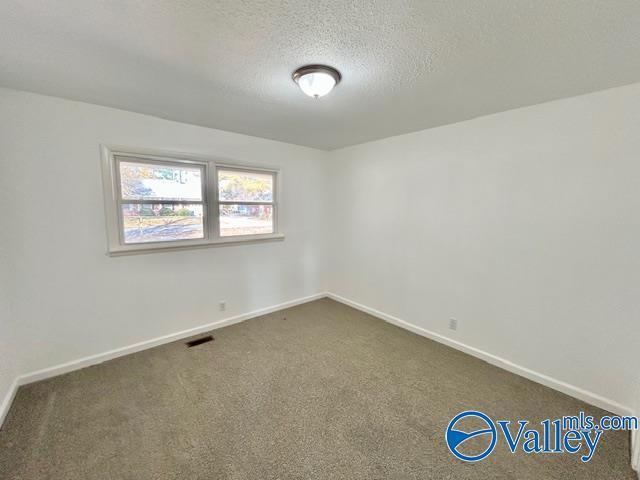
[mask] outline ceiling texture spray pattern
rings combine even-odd
[[[0,3],[0,85],[129,110],[174,120],[320,148],[331,149],[463,120],[487,114],[640,81],[640,3],[636,0],[509,0],[378,1],[310,0],[149,0],[127,1],[67,0],[59,3],[46,0],[5,0]],[[344,80],[328,95],[316,101],[304,95],[291,80],[292,71],[304,64],[330,64],[341,71]]]

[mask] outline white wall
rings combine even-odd
[[[132,113],[0,88],[0,146],[2,205],[7,205],[0,243],[3,249],[0,306],[0,403],[13,377],[327,290],[632,408],[637,401],[629,385],[637,379],[637,357],[640,345],[640,257],[637,253],[640,237],[640,88],[639,84],[513,111],[327,153],[296,146],[162,120]],[[281,220],[286,239],[280,242],[120,257],[107,257],[99,156],[100,143],[190,152],[282,167],[283,194]],[[457,333],[446,329],[450,316],[460,321]],[[227,300],[228,312],[218,312],[218,301]]]
[[[6,247],[7,241],[7,227],[1,227],[0,232],[0,426],[1,426],[11,398],[9,394],[12,390],[12,386],[17,374],[14,361],[15,354],[13,350],[15,346],[13,339],[13,319],[11,313],[11,292],[12,288],[9,256],[9,252]],[[7,190],[5,179],[4,170],[0,168],[0,206],[4,207],[11,204],[6,194]]]
[[[11,353],[16,366],[9,374],[24,374],[157,337],[324,291],[320,250],[322,227],[318,219],[323,218],[324,152],[288,144],[172,122],[128,112],[0,88],[0,148],[6,198],[12,199],[2,207],[9,211],[2,228],[7,234],[2,246],[9,252],[13,303],[11,328],[20,347]],[[120,257],[107,257],[99,145],[103,143],[196,153],[280,167],[282,187],[280,219],[285,241]],[[4,397],[7,385],[3,374],[0,378],[0,400]],[[226,299],[228,311],[219,313],[218,302]]]
[[[10,405],[13,398],[14,388],[14,383],[18,374],[14,361],[13,343],[11,340],[12,332],[8,325],[10,317],[10,311],[8,305],[0,305],[0,427],[1,427]]]
[[[331,213],[330,290],[336,294],[606,398],[630,408],[635,406],[640,342],[640,84],[497,114],[465,122],[346,148],[332,153],[329,193]],[[458,331],[447,330],[450,316],[459,319]]]

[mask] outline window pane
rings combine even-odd
[[[218,170],[218,176],[219,200],[226,201],[262,201],[269,202],[273,201],[273,175],[269,173],[248,172],[229,170]]]
[[[128,244],[204,238],[203,219],[203,205],[197,204],[122,204],[122,211],[124,234],[124,242]]]
[[[273,207],[270,205],[220,205],[220,236],[224,237],[229,236],[273,233]]]
[[[196,167],[182,166],[176,166],[157,164],[120,161],[119,165],[122,196],[123,200],[179,200],[202,201],[201,169]]]

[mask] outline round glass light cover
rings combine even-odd
[[[298,84],[302,91],[308,96],[316,98],[321,97],[329,93],[336,85],[336,79],[331,75],[324,72],[315,72],[302,75],[298,80]]]

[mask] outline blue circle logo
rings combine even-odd
[[[446,430],[445,438],[449,449],[457,458],[467,462],[475,462],[481,460],[490,455],[495,447],[497,439],[497,434],[495,426],[492,420],[488,416],[481,412],[475,411],[465,411],[455,416],[450,422]],[[481,453],[473,452],[462,453],[465,451],[465,441],[479,436],[490,436],[490,440],[488,445]],[[468,432],[461,430],[455,429],[457,423],[466,418],[473,418],[474,424],[481,423],[482,427]]]

